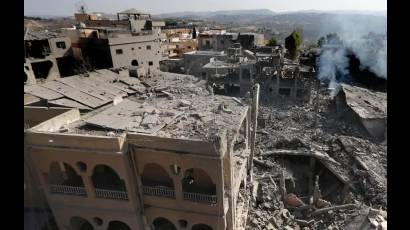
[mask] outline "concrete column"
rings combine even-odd
[[[91,199],[95,199],[96,198],[94,185],[93,185],[91,177],[91,175],[84,175],[83,177],[82,175],[83,182],[87,193],[87,197]]]
[[[275,90],[276,96],[279,95],[280,81],[281,76],[282,78],[282,73],[280,69],[280,67],[277,72],[276,84],[276,88]]]
[[[180,203],[184,201],[183,197],[182,182],[181,182],[183,175],[183,171],[181,168],[181,172],[180,175],[176,176],[172,176],[174,182],[175,196],[176,199],[178,203]]]
[[[223,181],[225,186],[231,188],[231,196],[228,197],[228,202],[229,208],[227,213],[226,216],[227,229],[236,229],[235,226],[235,201],[233,192],[232,188],[234,179],[234,177],[232,173],[232,164],[231,166],[232,158],[232,154],[233,144],[231,139],[228,139],[228,148],[225,157],[223,161],[225,167],[223,169],[229,179],[229,181]]]
[[[260,88],[259,84],[255,84],[254,88],[253,86],[253,91],[252,110],[252,114],[251,112],[252,118],[252,126],[251,141],[251,145],[250,163],[250,178],[252,182],[253,180],[253,173],[252,175],[253,169],[253,159],[255,152],[255,143],[257,127],[258,108],[259,106],[259,92]]]
[[[311,157],[310,160],[310,171],[308,176],[309,180],[308,190],[309,194],[310,197],[313,193],[314,179],[314,172],[316,163],[316,159],[313,157]]]
[[[294,82],[294,88],[291,93],[293,94],[291,95],[293,99],[297,99],[296,98],[297,93],[298,85],[297,83],[300,75],[300,73],[298,66],[295,71]]]
[[[224,178],[224,174],[223,159],[220,159],[218,167],[220,172],[218,173],[219,175],[215,180],[216,188],[217,204],[219,211],[221,217],[224,213],[224,194],[225,189]],[[229,206],[229,201],[228,204]]]
[[[240,64],[239,69],[239,77],[240,91],[240,95],[244,95],[244,94],[243,90],[244,92],[242,81],[242,67]]]

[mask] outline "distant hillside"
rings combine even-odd
[[[275,14],[275,13],[267,9],[258,9],[256,10],[240,10],[218,11],[209,11],[195,12],[189,11],[172,13],[168,13],[156,15],[155,16],[162,18],[195,18],[199,17],[201,19],[214,20],[218,18],[229,17],[234,18],[238,16],[271,16]]]
[[[385,12],[357,11],[331,11],[327,12],[314,10],[276,13],[266,9],[259,10],[240,10],[226,11],[204,12],[184,12],[156,15],[162,18],[171,18],[193,20],[200,20],[219,23],[225,25],[226,28],[244,27],[249,26],[263,28],[264,34],[265,32],[268,38],[271,34],[275,34],[282,41],[286,35],[291,33],[296,28],[303,30],[303,38],[310,41],[316,41],[319,37],[331,32],[339,32],[348,30],[354,32],[361,32],[366,33],[368,32],[383,33],[387,32],[387,20]]]

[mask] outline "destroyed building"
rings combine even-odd
[[[363,125],[363,126],[371,136],[377,137],[385,139],[387,135],[387,95],[383,92],[379,92],[356,86],[345,84],[341,84],[341,89],[335,99],[337,111],[339,115],[357,122]]]
[[[308,102],[310,99],[310,92],[315,73],[314,68],[290,62],[283,57],[283,50],[281,46],[271,47],[255,47],[251,51],[243,48],[240,43],[236,43],[221,53],[213,51],[197,51],[184,54],[184,65],[185,73],[194,75],[203,79],[207,80],[209,85],[214,85],[215,93],[234,96],[245,96],[250,89],[252,84],[257,82],[261,84],[261,89],[269,97],[265,97],[261,100],[265,102],[280,101],[285,98],[293,101]]]
[[[250,172],[248,165],[252,142],[250,130],[253,115],[250,107],[235,98],[211,94],[206,88],[204,81],[198,81],[191,76],[157,72],[155,77],[145,79],[141,82],[137,79],[102,71],[88,76],[74,76],[64,83],[55,81],[41,85],[31,86],[24,91],[28,94],[35,95],[48,103],[53,95],[69,101],[73,100],[89,108],[80,113],[78,105],[64,105],[72,108],[45,116],[51,118],[33,124],[25,132],[26,155],[30,156],[41,189],[60,229],[104,228],[109,229],[244,229],[248,203],[246,192],[247,176]],[[116,99],[114,89],[120,90],[119,83],[123,84],[124,100]],[[107,99],[97,103],[97,99],[104,91]],[[34,104],[33,96],[27,96],[27,103]]]
[[[307,102],[310,98],[310,94],[314,75],[314,71],[313,67],[310,67],[298,65],[285,65],[271,77],[266,80],[265,89],[268,93],[268,95],[272,95],[272,99],[278,98],[280,101],[280,98],[288,98],[294,100],[298,100]]]
[[[206,51],[198,50],[196,51],[188,52],[183,54],[183,58],[184,58],[183,62],[184,68],[185,73],[191,75],[201,78],[205,79],[206,77],[206,72],[202,71],[202,67],[206,64],[209,63],[212,58],[218,60],[225,60],[227,59],[227,55],[225,52],[221,51],[222,52],[214,51]]]
[[[78,53],[99,68],[92,71],[63,78],[52,78],[37,84],[26,84],[24,88],[24,189],[25,225],[30,229],[190,229],[194,230],[227,229],[293,230],[326,229],[387,229],[387,155],[386,142],[375,141],[371,136],[386,138],[386,94],[353,85],[342,84],[341,89],[335,98],[329,96],[327,87],[314,80],[315,71],[310,60],[293,62],[283,57],[284,50],[282,46],[266,47],[254,35],[225,33],[222,29],[204,32],[199,45],[203,49],[182,54],[183,70],[187,75],[157,71],[159,61],[166,56],[163,31],[164,23],[152,20],[149,13],[133,9],[117,13],[117,20],[97,20],[89,14],[76,16],[84,24],[66,31],[75,47],[81,47]]]
[[[215,85],[215,86],[223,89],[225,95],[239,96],[243,97],[250,90],[255,69],[255,60],[250,59],[242,54],[242,50],[239,43],[237,46],[228,49],[228,57],[225,61],[217,60],[212,60],[207,64],[202,67],[203,75],[210,85]]]
[[[33,84],[40,80],[45,81],[57,79],[61,77],[60,71],[64,70],[64,65],[70,65],[72,55],[70,38],[52,32],[42,31],[30,31],[28,27],[25,31],[24,42],[24,83]]]
[[[264,46],[264,38],[263,34],[249,33],[230,33],[223,29],[213,29],[206,31],[204,31],[198,34],[198,50],[205,50],[222,51],[232,47],[234,43],[240,43],[244,49],[251,49],[257,46]]]

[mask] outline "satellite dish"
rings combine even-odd
[[[88,8],[85,2],[81,1],[79,3],[78,1],[75,5],[75,11],[82,14],[86,14],[86,13],[88,10]]]

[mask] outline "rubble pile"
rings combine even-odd
[[[293,229],[298,225],[297,221],[293,215],[285,208],[284,204],[281,199],[279,188],[273,180],[271,176],[266,178],[262,177],[263,179],[256,181],[252,184],[252,189],[251,210],[248,214],[248,218],[247,229],[264,229],[268,230],[281,229]]]
[[[313,100],[309,103],[301,105],[290,104],[263,105],[259,107],[258,125],[254,163],[254,186],[258,186],[260,190],[254,189],[255,197],[252,202],[248,216],[247,229],[387,229],[387,150],[386,143],[372,137],[360,126],[353,122],[338,117],[328,93],[324,87],[318,90],[312,89]],[[316,164],[312,165],[312,158],[316,158]]]

